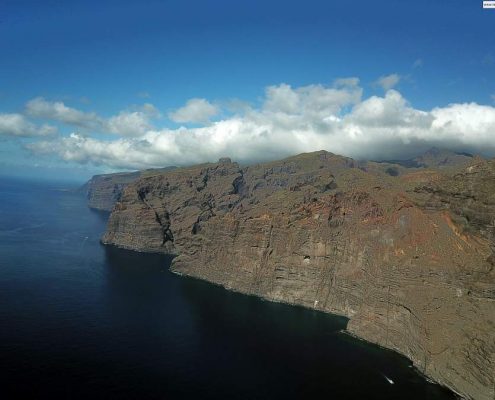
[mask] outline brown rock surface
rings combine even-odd
[[[401,173],[390,175],[390,164],[362,162],[320,151],[273,162],[241,168],[226,158],[215,164],[207,164],[146,176],[128,184],[111,214],[103,242],[134,250],[176,254],[172,267],[176,272],[201,278],[240,292],[347,316],[350,320],[348,330],[359,337],[398,351],[411,359],[421,372],[468,398],[495,399],[495,257],[492,252],[495,220],[495,162],[473,159],[472,165],[460,167],[456,176],[444,171],[421,168],[408,170],[396,164]]]

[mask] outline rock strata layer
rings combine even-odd
[[[406,355],[421,372],[467,398],[495,399],[495,257],[493,252],[495,217],[495,162],[472,158],[469,164],[456,167],[458,172],[424,168],[409,169],[397,164],[361,162],[322,151],[242,168],[226,158],[217,163],[177,169],[139,178],[127,184],[113,210],[102,242],[133,250],[174,254],[173,271],[207,280],[240,292],[347,316],[349,320],[348,330],[355,335]]]

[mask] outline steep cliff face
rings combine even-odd
[[[122,173],[98,175],[93,176],[84,186],[81,191],[85,192],[88,200],[88,206],[91,208],[106,211],[111,211],[115,203],[119,200],[126,185],[135,180],[140,176],[140,172],[133,172],[129,173]]]
[[[116,203],[121,197],[124,189],[127,185],[141,177],[148,177],[174,170],[177,168],[173,166],[159,169],[150,169],[141,171],[117,173],[97,175],[93,176],[88,182],[79,189],[79,191],[85,194],[88,200],[88,206],[91,208],[104,211],[111,211]]]
[[[495,161],[487,162],[476,157],[472,164],[451,176],[446,176],[439,180],[416,188],[415,192],[419,194],[427,194],[422,203],[423,207],[439,210],[449,210],[463,230],[471,231],[487,238],[495,245]]]
[[[139,179],[126,187],[110,218],[103,242],[130,249],[176,254],[172,267],[174,271],[208,280],[240,292],[347,316],[350,320],[348,330],[359,337],[395,350],[409,357],[423,373],[467,397],[482,399],[494,399],[495,343],[495,277],[493,252],[494,190],[486,184],[493,181],[493,162],[479,161],[453,177],[430,170],[418,169],[391,175],[386,164],[362,163],[322,151],[298,156],[275,162],[242,168],[229,160],[182,169]]]

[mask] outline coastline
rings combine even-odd
[[[432,380],[467,398],[489,400],[493,398],[492,352],[493,346],[491,295],[492,279],[489,221],[484,213],[474,214],[472,226],[461,218],[463,211],[455,193],[460,192],[470,196],[492,176],[491,161],[479,163],[466,169],[462,165],[456,178],[437,170],[438,182],[422,170],[403,170],[403,176],[388,176],[382,164],[368,163],[366,168],[350,159],[321,151],[292,157],[283,160],[241,168],[230,161],[189,167],[140,179],[127,186],[112,211],[102,242],[130,250],[176,255],[170,270],[215,284],[232,291],[349,318],[347,330],[362,339],[405,356]],[[450,212],[444,208],[451,203]]]
[[[170,272],[182,277],[199,280],[222,288],[225,290],[244,295],[258,298],[267,301],[280,304],[284,304],[293,307],[297,307],[312,311],[323,313],[336,318],[342,318],[346,320],[346,328],[338,332],[347,336],[378,348],[393,352],[408,360],[411,364],[417,374],[427,380],[428,382],[433,383],[447,389],[456,395],[460,399],[465,400],[469,400],[469,398],[464,396],[448,385],[442,382],[436,380],[422,372],[414,361],[405,354],[396,349],[387,347],[380,344],[363,338],[351,331],[347,329],[347,325],[352,319],[342,314],[338,314],[315,308],[308,307],[303,304],[299,304],[261,296],[253,293],[247,293],[222,284],[192,275],[183,273],[173,269],[173,260],[171,266],[169,269]]]
[[[439,381],[424,373],[420,370],[414,360],[410,358],[405,354],[396,349],[387,347],[375,342],[366,339],[347,329],[347,326],[351,319],[345,315],[330,312],[315,308],[308,307],[303,304],[293,303],[279,299],[275,299],[258,295],[254,293],[248,293],[223,284],[190,274],[173,269],[173,260],[178,256],[165,254],[172,258],[170,267],[168,271],[183,278],[198,280],[221,288],[228,291],[246,296],[255,297],[262,300],[304,309],[309,311],[313,311],[329,315],[329,316],[346,320],[346,328],[341,330],[340,329],[339,333],[373,346],[382,349],[393,352],[409,361],[417,374],[425,379],[429,382],[440,386],[450,391],[460,399],[469,400],[469,397],[464,396],[458,392],[454,388],[443,382]],[[151,254],[164,254],[157,252],[127,248],[113,244],[100,243],[105,246],[142,253]]]

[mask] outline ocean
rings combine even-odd
[[[405,357],[343,334],[347,319],[303,308],[274,303],[232,292],[203,281],[175,275],[168,271],[171,257],[132,252],[101,245],[99,240],[105,228],[108,215],[87,208],[84,196],[68,190],[73,188],[68,183],[38,182],[0,178],[0,398],[136,399],[308,399],[324,397],[330,399],[455,399],[450,391],[428,381],[418,373]]]

